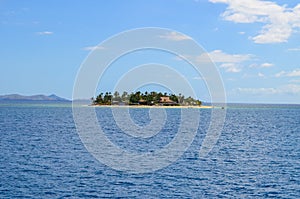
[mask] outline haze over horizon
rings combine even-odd
[[[97,45],[112,36],[131,29],[147,27],[159,27],[178,31],[192,38],[202,46],[213,61],[220,72],[224,85],[228,102],[261,103],[287,103],[298,104],[300,100],[300,68],[299,64],[300,46],[300,3],[290,0],[285,1],[279,0],[274,1],[248,0],[235,1],[231,0],[213,0],[137,1],[90,1],[86,2],[72,1],[12,1],[0,1],[1,51],[0,95],[11,94],[31,95],[40,94],[50,95],[54,94],[67,99],[72,99],[73,85],[80,66],[92,50],[97,49]],[[166,55],[159,55],[155,52],[148,51],[123,58],[113,65],[106,73],[96,93],[110,91],[113,79],[130,69],[129,65],[136,66],[143,63],[148,63],[155,59],[179,69],[185,66],[182,60]],[[196,76],[194,72],[185,70],[182,74],[198,90],[205,89],[205,77]],[[163,35],[166,40],[174,42],[180,42],[187,39],[175,34]],[[199,91],[199,98],[204,101],[209,101],[208,93]],[[140,88],[145,90],[164,89],[153,85]]]

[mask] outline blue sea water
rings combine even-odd
[[[98,161],[86,150],[77,133],[72,114],[71,104],[17,103],[1,103],[0,108],[0,198],[121,198],[125,197],[140,198],[262,198],[300,198],[300,105],[231,105],[227,110],[226,121],[221,135],[217,143],[206,158],[199,158],[198,153],[210,120],[211,110],[207,109],[200,109],[200,125],[196,136],[193,142],[186,152],[175,162],[160,170],[144,174],[134,174],[114,170]],[[176,133],[180,113],[179,109],[166,109],[168,119],[161,133],[147,141],[135,139],[123,135],[114,124],[110,108],[96,108],[97,115],[104,123],[103,127],[106,131],[107,137],[117,145],[129,151],[147,152],[162,147],[172,140]],[[137,124],[146,124],[149,120],[149,109],[130,109],[130,113]]]

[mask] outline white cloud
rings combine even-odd
[[[287,8],[285,5],[281,6],[272,1],[250,0],[209,0],[210,2],[215,3],[222,3],[229,4],[225,12],[221,15],[224,19],[228,21],[232,21],[236,23],[253,23],[257,22],[265,24],[262,28],[259,34],[253,37],[249,37],[256,43],[277,43],[286,42],[291,35],[296,29],[300,28],[300,4],[299,4],[293,8]]]
[[[232,63],[225,63],[220,65],[221,68],[225,68],[226,72],[230,72],[235,73],[242,71],[241,70],[240,66],[236,65],[238,64]]]
[[[300,77],[300,69],[296,69],[286,74],[286,76],[291,77]]]
[[[289,48],[288,51],[300,51],[300,47],[296,48]]]
[[[288,84],[279,87],[259,88],[238,88],[234,90],[235,92],[240,93],[244,93],[254,95],[266,95],[283,94],[295,94],[299,95],[300,93],[300,85],[298,84]]]
[[[89,51],[98,50],[102,50],[105,48],[101,46],[86,46],[88,47],[84,47],[83,50]]]
[[[274,94],[278,93],[278,90],[275,88],[238,88],[234,90],[239,93],[241,93],[254,94]]]
[[[264,74],[259,72],[258,75],[258,77],[265,77],[265,75]]]
[[[273,64],[269,63],[264,63],[259,66],[263,68],[268,68],[273,66]]]
[[[300,94],[300,85],[296,84],[289,84],[281,88],[283,90],[281,91],[285,93],[296,94]]]
[[[213,51],[208,53],[204,53],[197,57],[196,60],[198,62],[207,62],[211,60],[215,63],[219,64],[220,67],[225,69],[228,72],[235,72],[233,73],[240,72],[241,70],[241,63],[249,60],[254,56],[250,54],[227,54],[220,50],[215,50]]]
[[[43,31],[41,32],[37,32],[38,35],[50,35],[54,34],[54,32],[48,31]]]
[[[294,83],[300,83],[300,79],[292,79],[294,80],[290,80],[289,82]]]
[[[242,31],[240,32],[238,32],[238,34],[243,35],[246,33]]]
[[[250,54],[229,54],[225,53],[221,50],[215,50],[209,53],[205,53],[201,55],[197,58],[198,61],[202,61],[207,59],[207,54],[214,62],[219,63],[238,63],[249,60],[254,56]]]
[[[180,41],[187,40],[191,40],[191,38],[185,35],[177,33],[178,32],[171,32],[169,33],[164,35],[158,36],[161,38],[174,41]]]
[[[296,69],[292,71],[282,71],[276,74],[275,73],[275,77],[300,77],[300,68],[298,69]]]
[[[265,62],[267,63],[257,64],[252,64],[248,67],[253,68],[268,68],[274,66],[274,64],[270,63],[269,63]]]
[[[284,71],[282,71],[280,72],[276,74],[275,73],[275,77],[280,77],[285,76],[283,75],[287,72]]]

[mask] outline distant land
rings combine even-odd
[[[0,100],[20,101],[53,101],[66,102],[70,102],[70,100],[63,98],[60,97],[54,94],[48,96],[44,95],[35,95],[27,96],[16,94],[11,94],[7,95],[0,95]]]

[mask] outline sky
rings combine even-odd
[[[75,0],[54,0],[50,1],[28,0],[24,1],[14,0],[0,0],[0,65],[1,69],[0,78],[0,95],[16,93],[25,95],[44,94],[49,95],[53,93],[71,100],[75,79],[82,64],[98,44],[119,33],[137,28],[152,27],[166,28],[174,31],[173,35],[165,35],[166,39],[177,41],[185,40],[185,37],[180,37],[176,32],[183,33],[203,47],[207,55],[211,58],[220,74],[223,82],[228,102],[257,103],[300,103],[300,1],[290,0],[271,1],[253,0],[154,0],[150,1],[132,0],[123,1],[119,0],[102,1],[94,0],[83,1]],[[205,77],[199,77],[188,70],[182,60],[176,59],[165,53],[149,51],[137,53],[133,56],[123,57],[108,70],[100,83],[96,92],[110,90],[113,84],[110,80],[119,78],[116,74],[122,75],[138,64],[146,64],[153,61],[174,66],[175,69],[181,68],[180,72],[196,89],[205,90]],[[208,93],[199,91],[200,99],[210,101]]]

